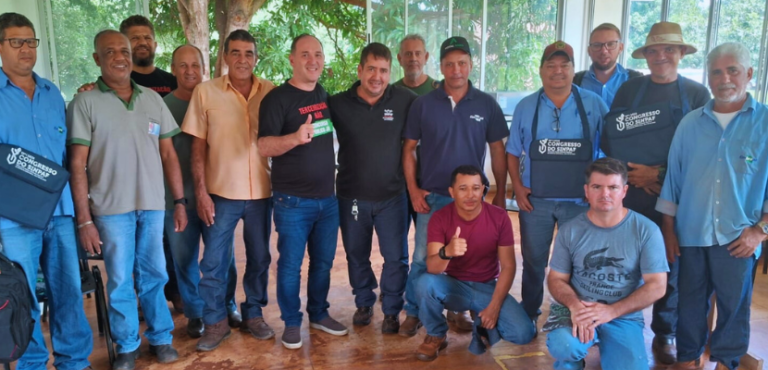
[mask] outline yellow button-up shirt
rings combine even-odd
[[[193,136],[207,141],[208,147],[205,166],[206,184],[208,192],[229,199],[243,200],[264,199],[271,196],[270,170],[267,158],[258,155],[257,142],[260,104],[264,96],[275,87],[271,82],[254,76],[252,89],[247,99],[235,89],[227,75],[200,84],[195,88],[181,130]]]

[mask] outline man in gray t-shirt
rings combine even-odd
[[[554,369],[582,369],[588,348],[597,342],[601,353],[601,364],[604,369],[649,369],[644,346],[642,309],[649,306],[664,295],[668,270],[663,239],[659,228],[649,219],[624,207],[622,203],[627,191],[627,171],[622,162],[611,158],[602,158],[593,162],[586,171],[585,195],[591,209],[567,223],[559,230],[550,264],[551,269],[548,279],[549,289],[554,299],[544,331],[548,331],[547,346],[555,360]]]

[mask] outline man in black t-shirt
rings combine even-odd
[[[334,192],[335,162],[333,144],[333,131],[326,90],[317,82],[324,68],[324,55],[322,45],[313,35],[303,34],[293,40],[289,59],[293,70],[292,77],[266,95],[260,106],[258,138],[259,155],[272,158],[272,183],[275,227],[278,234],[277,291],[278,303],[285,326],[281,341],[286,348],[297,349],[302,346],[300,327],[302,322],[300,291],[301,268],[306,248],[310,258],[307,288],[307,311],[311,327],[335,335],[347,335],[347,328],[329,316],[327,296],[330,286],[330,274],[335,256],[339,223],[339,208]]]
[[[378,285],[370,260],[373,231],[376,230],[384,263],[381,277],[382,309],[385,316],[382,326],[382,333],[396,334],[400,328],[398,316],[404,305],[403,295],[408,274],[407,213],[408,204],[401,158],[402,148],[402,133],[409,107],[417,95],[406,88],[389,85],[392,56],[390,51],[384,44],[372,43],[363,48],[357,70],[359,79],[349,89],[329,98],[332,119],[335,124],[339,145],[339,171],[336,182],[339,201],[341,235],[347,256],[349,278],[357,309],[353,319],[353,325],[369,325],[371,320],[376,296],[373,291]]]
[[[634,59],[646,59],[651,74],[628,80],[618,90],[605,121],[601,146],[606,155],[627,162],[630,169],[628,180],[630,185],[624,203],[626,207],[647,217],[661,227],[662,215],[654,209],[666,171],[666,160],[673,134],[682,117],[689,112],[704,105],[710,98],[709,90],[701,84],[678,75],[678,63],[685,55],[696,53],[696,47],[684,43],[680,25],[668,22],[661,22],[653,25],[644,45],[632,53]],[[676,331],[678,294],[677,287],[677,262],[669,265],[666,295],[654,304],[651,328],[655,335],[652,346],[655,359],[662,364],[673,364],[676,360],[675,335]]]
[[[124,34],[129,39],[132,50],[133,69],[130,77],[138,84],[151,89],[163,97],[177,88],[177,82],[174,76],[170,73],[154,66],[155,53],[157,46],[153,24],[148,19],[140,15],[133,15],[124,20],[120,25],[120,32]]]

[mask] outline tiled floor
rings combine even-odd
[[[331,315],[350,327],[350,335],[338,338],[309,327],[305,316],[302,332],[305,345],[300,350],[286,350],[278,340],[259,341],[249,335],[237,331],[217,350],[207,353],[195,352],[196,340],[189,338],[185,331],[186,320],[183,315],[175,314],[174,344],[181,356],[178,362],[168,365],[159,365],[149,353],[145,339],[142,344],[143,355],[137,362],[137,369],[200,370],[272,369],[327,369],[332,370],[359,369],[364,370],[447,369],[551,369],[553,362],[546,349],[546,335],[540,335],[531,344],[519,346],[504,342],[498,344],[481,357],[470,354],[467,349],[472,334],[449,331],[449,346],[434,362],[426,363],[417,360],[413,352],[425,336],[423,328],[413,339],[381,334],[380,327],[383,316],[377,304],[373,323],[366,327],[353,327],[351,323],[355,307],[348,280],[346,259],[340,237],[332,276],[332,285],[329,297]],[[754,291],[751,320],[752,324],[751,351],[761,357],[768,358],[768,276],[759,273]],[[284,328],[276,301],[275,285],[277,252],[275,247],[277,234],[273,233],[271,248],[273,260],[270,270],[269,293],[270,301],[264,312],[266,321],[275,329],[278,339]],[[96,335],[91,359],[94,369],[109,369],[104,338]],[[238,227],[236,252],[239,273],[242,280],[245,263],[241,230]],[[96,317],[93,299],[87,299],[84,305],[91,325],[96,333]],[[521,262],[518,243],[516,247],[518,270],[512,292],[519,299]],[[600,369],[598,351],[594,347],[587,358],[588,369]],[[374,239],[373,267],[378,273],[383,262]],[[649,354],[653,334],[646,324],[646,346]],[[518,228],[517,214],[509,213],[517,233]],[[244,293],[238,285],[237,301],[242,301]],[[647,324],[650,319],[650,309],[644,311]],[[302,275],[305,281],[307,264],[305,259]],[[549,296],[547,292],[544,308],[546,314]],[[666,369],[662,366],[654,367],[651,357],[651,369]],[[413,229],[409,240],[412,249]],[[713,369],[715,364],[709,364],[707,369]],[[306,304],[306,295],[301,297]]]

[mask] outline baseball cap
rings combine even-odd
[[[442,44],[440,48],[440,61],[450,52],[456,50],[460,50],[466,52],[471,58],[471,53],[468,41],[463,37],[458,36],[454,37],[451,37],[445,40]]]
[[[553,56],[559,53],[568,57],[569,61],[573,62],[574,58],[573,48],[568,44],[563,41],[559,40],[551,44],[546,47],[542,56],[540,65],[543,65],[544,62],[548,60]]]

